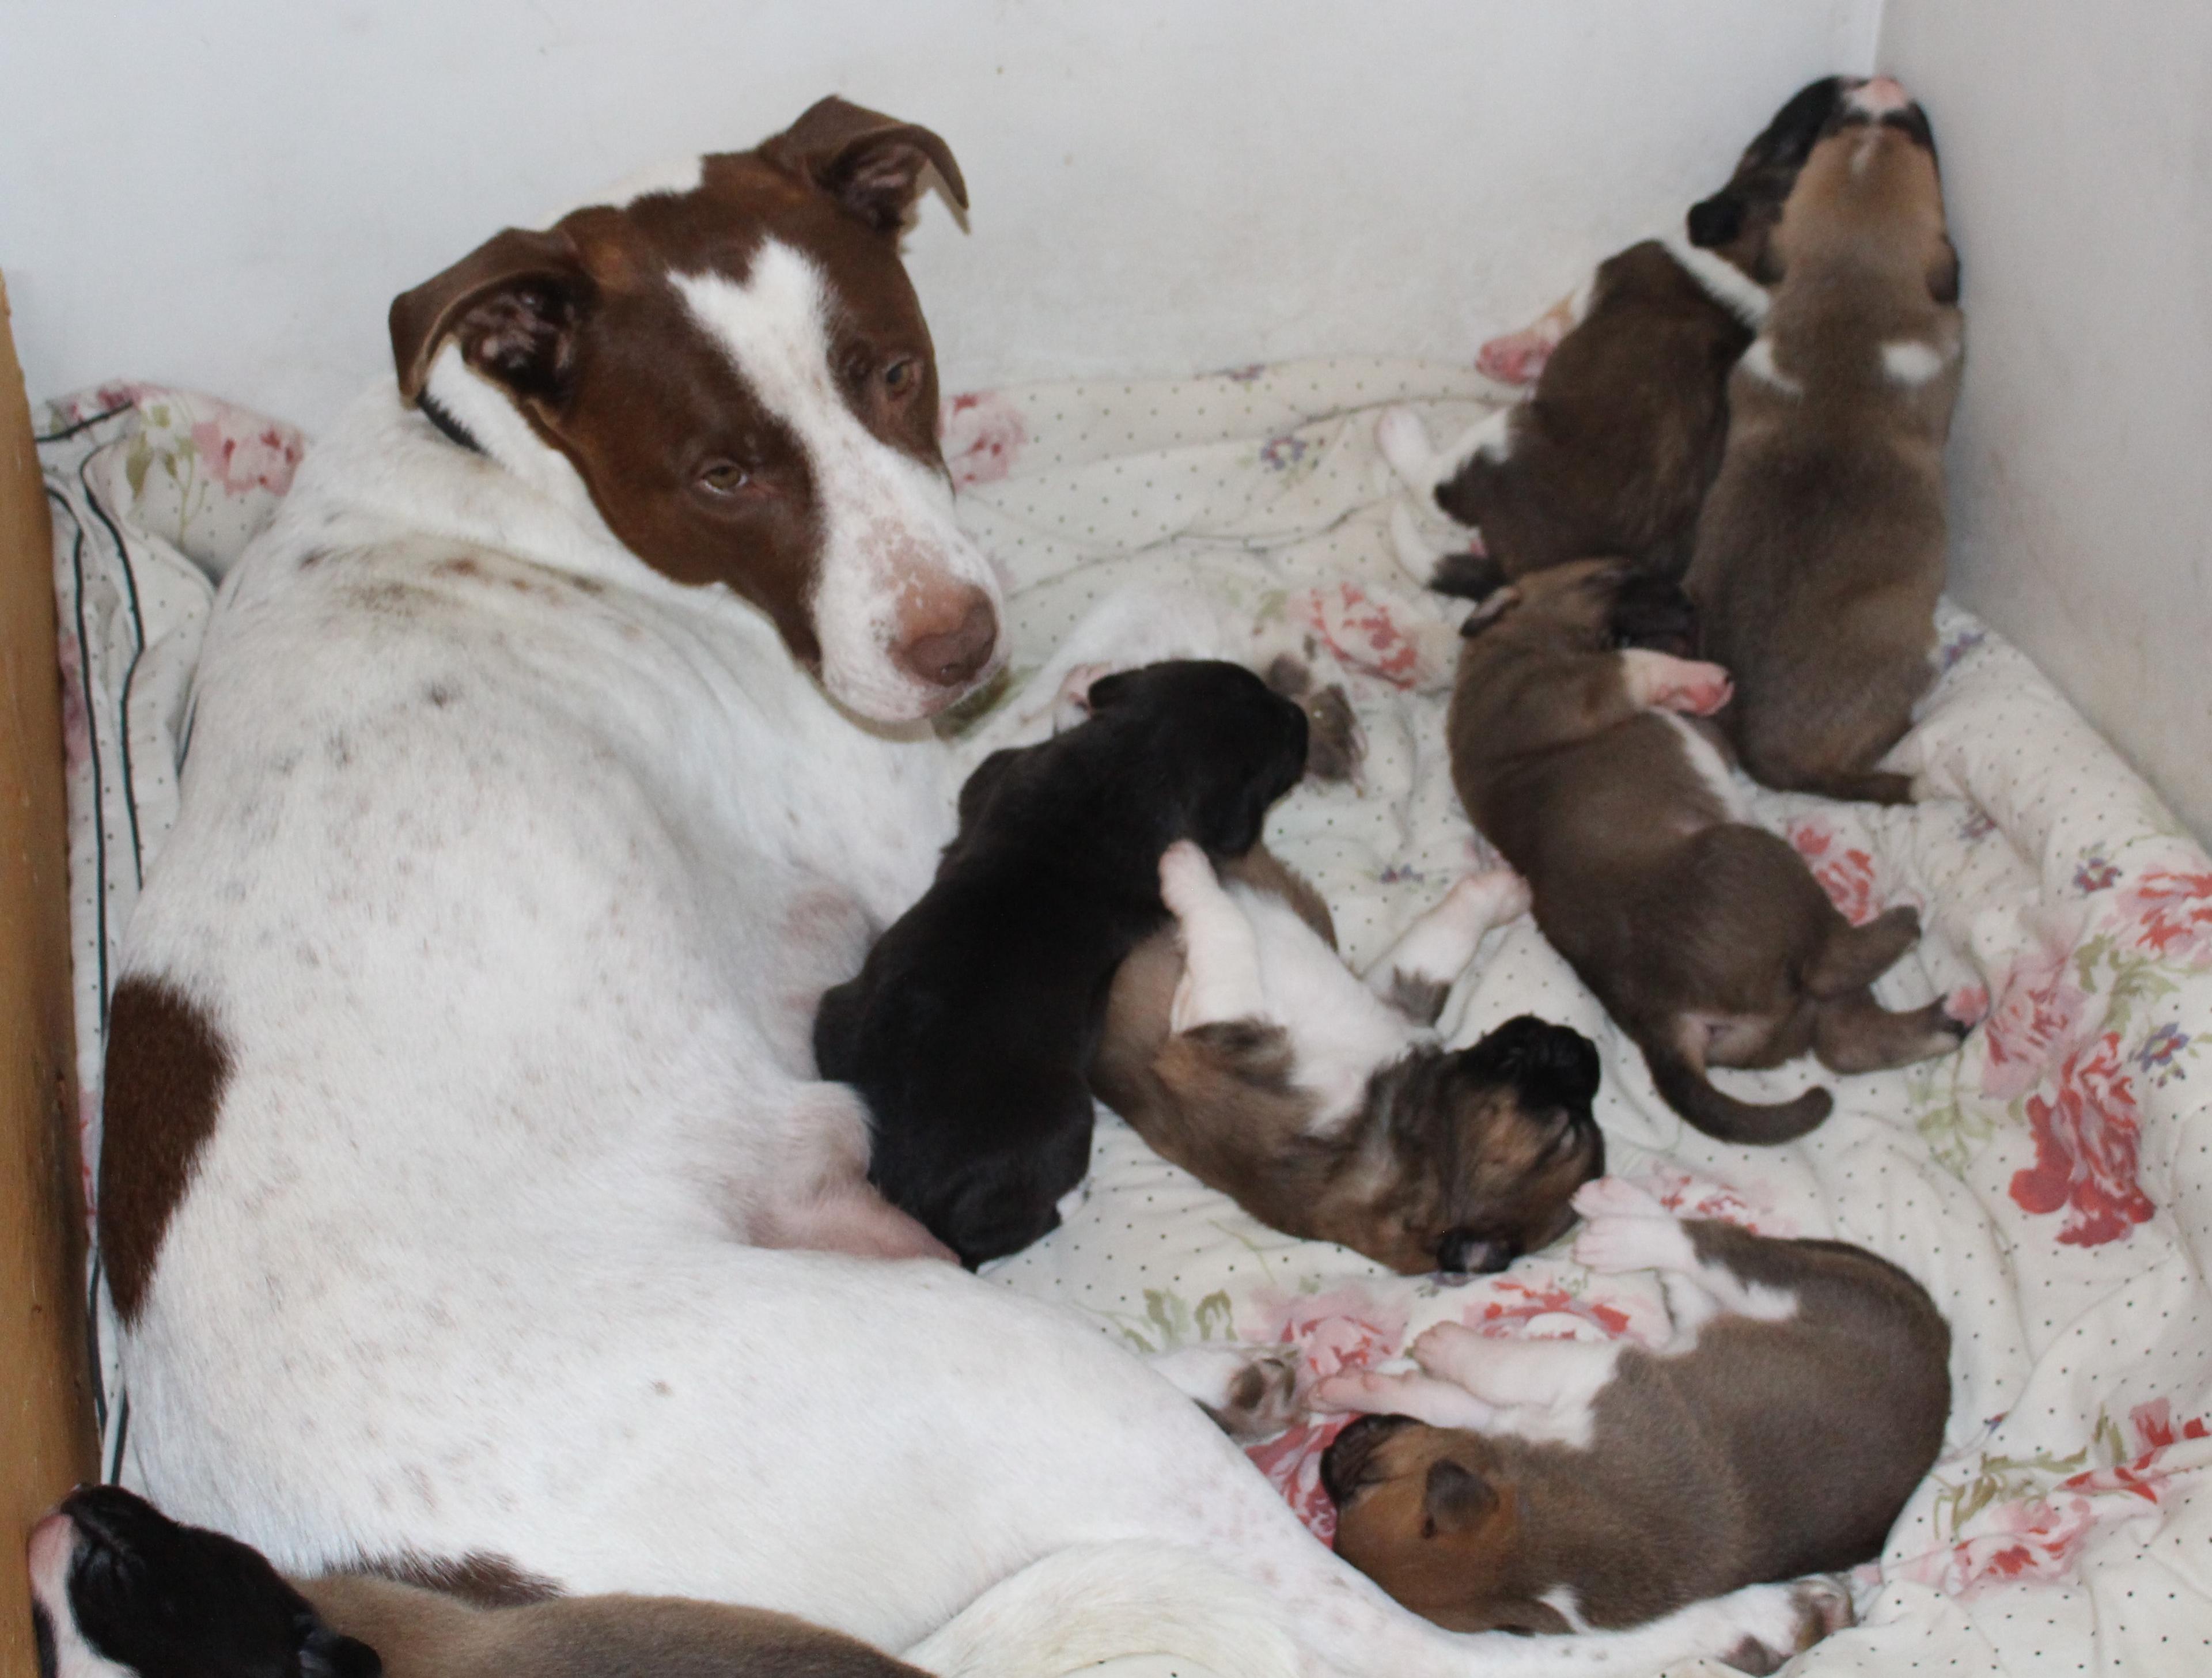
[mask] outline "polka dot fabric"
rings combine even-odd
[[[1893,1006],[1941,996],[1980,1023],[1957,1058],[1832,1085],[1836,1114],[1803,1141],[1771,1151],[1727,1147],[1686,1128],[1656,1097],[1638,1055],[1528,921],[1493,932],[1443,1016],[1455,1042],[1525,1011],[1576,1026],[1598,1043],[1607,1068],[1598,1108],[1613,1165],[1678,1207],[1782,1234],[1838,1235],[1893,1258],[1927,1284],[1954,1324],[1954,1420],[1947,1454],[1857,1587],[1864,1624],[1800,1657],[1796,1673],[2174,1675],[2212,1669],[2212,863],[2027,660],[1962,612],[1945,607],[1939,684],[1895,761],[1919,778],[1921,802],[1888,811],[1746,790],[1754,818],[1790,838],[1847,915],[1915,903],[1928,935],[1879,988]],[[1277,811],[1269,839],[1328,896],[1349,957],[1363,963],[1486,854],[1453,798],[1441,734],[1459,610],[1413,587],[1392,557],[1393,483],[1371,441],[1381,406],[1410,402],[1438,433],[1467,425],[1503,393],[1470,371],[1343,357],[1172,380],[1086,382],[971,393],[947,404],[946,449],[966,526],[1004,570],[1017,677],[1054,672],[1115,611],[1146,624],[1152,650],[1299,656],[1351,697],[1368,750],[1356,785],[1303,787]],[[173,810],[191,669],[216,578],[273,511],[301,447],[297,434],[203,396],[120,385],[49,406],[39,426],[55,515],[87,1159],[94,1160],[106,960]],[[1475,1282],[1391,1277],[1357,1255],[1263,1229],[1103,1117],[1086,1199],[1063,1230],[992,1272],[997,1283],[1064,1304],[1135,1348],[1229,1338],[1302,1347],[1309,1377],[1390,1360],[1427,1323],[1449,1318],[1497,1336],[1656,1337],[1664,1306],[1644,1279],[1593,1277],[1556,1249]],[[1253,1455],[1318,1532],[1331,1518],[1314,1468],[1334,1424],[1316,1417]],[[1820,1074],[1809,1062],[1720,1080],[1762,1099],[1790,1095]],[[111,1447],[128,1415],[110,1371],[101,1397]]]

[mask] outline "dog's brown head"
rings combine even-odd
[[[1687,657],[1694,654],[1698,635],[1695,606],[1676,582],[1626,560],[1594,558],[1535,571],[1486,595],[1462,623],[1461,635],[1471,640],[1508,623],[1523,633],[1543,635],[1568,647],[1590,651],[1635,647]]]
[[[1959,259],[1948,233],[1934,141],[1924,113],[1894,82],[1881,78],[1861,85],[1844,99],[1806,160],[1768,244],[1764,265],[1768,277],[1782,281],[1799,264],[1917,277],[1936,304],[1955,304],[1959,296]]]
[[[898,236],[931,168],[957,204],[966,193],[951,150],[931,131],[829,98],[751,152],[709,155],[631,197],[577,209],[545,231],[508,230],[392,304],[390,326],[400,395],[455,441],[479,449],[586,520],[595,515],[633,554],[679,584],[726,586],[759,607],[834,697],[872,719],[906,721],[942,708],[994,668],[1000,639],[999,589],[989,565],[955,527],[939,438],[939,392],[931,338],[899,257]]]
[[[1387,1130],[1389,1157],[1404,1165],[1393,1193],[1378,1202],[1363,1249],[1401,1271],[1494,1272],[1557,1239],[1575,1222],[1571,1199],[1583,1183],[1603,1174],[1604,1143],[1590,1108],[1601,1079],[1597,1051],[1580,1033],[1525,1015],[1503,1024],[1470,1048],[1455,1051],[1419,1049],[1375,1075],[1368,1110]]]
[[[1498,1449],[1476,1433],[1432,1427],[1405,1416],[1363,1416],[1341,1431],[1322,1459],[1322,1482],[1338,1508],[1336,1552],[1406,1607],[1451,1630],[1557,1632],[1571,1629],[1559,1613],[1540,1601],[1516,1595],[1514,1561],[1522,1523],[1519,1489],[1506,1474]]]
[[[1847,98],[1863,83],[1859,78],[1829,76],[1810,83],[1789,99],[1746,149],[1725,187],[1691,208],[1686,223],[1690,244],[1713,251],[1747,274],[1759,278],[1767,240],[1780,216],[1783,205],[1814,146],[1828,130]]]

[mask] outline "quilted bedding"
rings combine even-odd
[[[2176,1674],[2212,1669],[2212,861],[2021,654],[1948,604],[1942,612],[1941,679],[1897,761],[1922,777],[1923,802],[1892,810],[1749,791],[1754,818],[1790,837],[1847,915],[1915,903],[1928,935],[1877,988],[1891,1006],[1947,996],[1957,1012],[1986,1016],[1955,1059],[1838,1080],[1835,1116],[1803,1141],[1766,1151],[1727,1146],[1688,1128],[1656,1098],[1638,1055],[1527,920],[1492,933],[1443,1017],[1454,1042],[1526,1011],[1577,1027],[1600,1045],[1606,1071],[1598,1105],[1613,1165],[1676,1206],[1778,1233],[1842,1237],[1893,1259],[1926,1283],[1954,1325],[1954,1415],[1945,1455],[1856,1586],[1863,1623],[1800,1658],[1802,1674]],[[1275,814],[1269,841],[1323,891],[1354,964],[1369,959],[1462,872],[1490,860],[1455,803],[1442,745],[1455,610],[1411,587],[1391,557],[1392,484],[1371,443],[1376,409],[1413,401],[1437,429],[1464,425],[1503,393],[1477,374],[1428,364],[1340,359],[1238,369],[1195,380],[1051,385],[953,398],[945,436],[968,527],[1006,572],[1018,671],[1037,669],[1102,601],[1192,597],[1254,646],[1296,644],[1353,700],[1368,748],[1355,783],[1301,787]],[[177,728],[213,585],[287,489],[303,442],[292,429],[189,392],[118,385],[49,404],[39,425],[55,516],[85,1159],[95,1162],[106,973],[139,882],[175,811]],[[1061,1303],[1135,1348],[1231,1339],[1301,1347],[1306,1378],[1388,1362],[1426,1324],[1449,1318],[1494,1336],[1654,1339],[1664,1309],[1644,1278],[1592,1276],[1554,1249],[1490,1279],[1399,1278],[1343,1249],[1270,1232],[1102,1116],[1086,1201],[1061,1231],[988,1273],[1000,1285]],[[1319,1415],[1251,1454],[1322,1539],[1331,1524],[1316,1468],[1336,1421]],[[96,1253],[88,1281],[98,1330],[108,1470],[129,1477],[128,1395],[118,1385]],[[1762,1100],[1795,1093],[1818,1071],[1808,1062],[1719,1081]]]

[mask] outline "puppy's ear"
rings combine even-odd
[[[1428,1467],[1425,1485],[1423,1537],[1468,1532],[1488,1519],[1498,1508],[1499,1499],[1495,1490],[1485,1478],[1449,1458],[1439,1458]]]
[[[1941,305],[1955,306],[1960,296],[1960,273],[1959,258],[1954,243],[1947,235],[1941,239],[1939,251],[1929,267],[1928,283],[1932,301]]]
[[[311,1614],[302,1615],[298,1658],[301,1678],[380,1678],[382,1671],[380,1656],[367,1644],[339,1633]]]
[[[1136,672],[1133,671],[1115,672],[1098,678],[1090,685],[1086,696],[1088,707],[1093,715],[1121,702],[1127,697]]]
[[[1459,633],[1463,636],[1472,637],[1502,619],[1522,604],[1522,596],[1517,588],[1509,585],[1494,590],[1480,603],[1462,623]]]
[[[1689,244],[1697,248],[1717,249],[1736,239],[1743,228],[1745,206],[1740,197],[1725,189],[1692,206],[1686,216],[1686,232]]]
[[[819,186],[851,214],[881,234],[896,233],[921,192],[925,168],[933,167],[954,203],[964,210],[969,202],[962,173],[947,144],[930,130],[868,110],[832,95],[812,106],[784,133],[763,143],[762,155]]]
[[[566,393],[578,330],[597,293],[568,234],[509,228],[444,272],[393,300],[387,321],[401,396],[410,404],[419,398],[437,355],[449,339],[458,343],[469,366],[522,398],[556,408]]]

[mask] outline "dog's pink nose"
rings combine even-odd
[[[919,679],[934,685],[950,687],[964,683],[981,670],[994,654],[1000,627],[989,598],[980,590],[968,589],[939,619],[951,627],[929,629],[908,638],[892,654],[899,665]]]
[[[1870,115],[1878,117],[1887,112],[1905,109],[1911,102],[1902,85],[1892,77],[1881,76],[1871,79],[1855,90],[1850,100],[1855,107]]]

